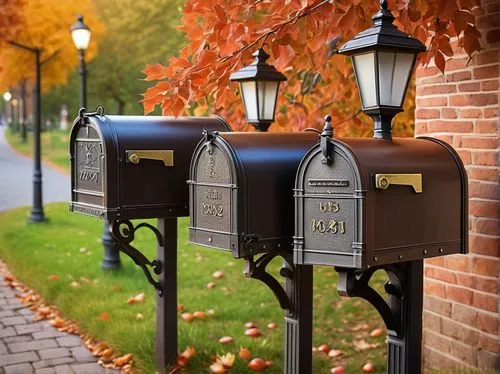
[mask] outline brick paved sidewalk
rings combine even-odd
[[[0,374],[28,374],[32,373],[43,374],[87,374],[116,373],[120,371],[106,369],[97,364],[97,360],[83,344],[79,336],[59,332],[46,321],[34,322],[32,312],[21,304],[15,297],[15,291],[4,285],[3,277],[0,281]]]

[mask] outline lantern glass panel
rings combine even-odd
[[[279,82],[273,81],[257,81],[258,91],[259,119],[266,121],[273,121],[274,117],[275,108]]]
[[[75,47],[79,50],[86,50],[88,47],[90,40],[91,35],[91,31],[89,29],[85,29],[81,28],[83,29],[76,29],[71,32],[72,37]]]
[[[360,93],[363,108],[367,108],[377,106],[376,80],[375,61],[375,51],[352,56],[357,81]]]
[[[246,115],[249,122],[254,121],[258,121],[257,95],[256,82],[254,81],[242,81],[241,84],[241,92],[243,96],[243,100],[245,108]]]
[[[413,64],[415,55],[410,53],[385,52],[379,51],[378,56],[379,82],[380,105],[392,106],[401,108],[404,98],[408,80],[411,74]]]

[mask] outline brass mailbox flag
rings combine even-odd
[[[163,161],[164,165],[168,167],[169,166],[174,166],[173,154],[174,150],[126,150],[127,161],[135,164],[139,163],[141,159],[148,159],[159,160]]]
[[[375,174],[375,188],[380,189],[386,190],[390,185],[405,185],[412,186],[416,193],[422,193],[422,174]]]

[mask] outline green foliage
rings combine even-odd
[[[106,34],[99,44],[97,57],[88,64],[88,107],[93,110],[97,105],[103,105],[107,114],[143,114],[140,94],[146,90],[148,84],[142,80],[143,76],[141,72],[146,64],[152,61],[164,63],[180,49],[184,42],[183,33],[175,28],[180,24],[182,0],[95,0],[98,15],[106,27]],[[76,116],[79,108],[79,94],[80,76],[74,71],[67,86],[54,89],[43,99],[47,115],[58,114],[63,103],[68,104],[70,120]]]
[[[102,340],[121,353],[133,353],[137,363],[145,374],[154,373],[155,317],[155,294],[142,273],[127,257],[122,255],[123,267],[117,271],[103,271],[100,267],[103,252],[100,240],[102,221],[76,214],[67,213],[67,204],[47,204],[45,210],[49,223],[27,225],[28,207],[0,214],[0,257],[6,261],[12,272],[30,287],[42,294],[49,303],[57,305],[65,318],[77,321],[83,331]],[[233,259],[228,253],[187,244],[187,217],[179,221],[178,254],[178,267],[179,301],[188,312],[215,310],[215,314],[205,320],[189,324],[179,319],[179,348],[183,351],[188,344],[196,348],[197,354],[190,362],[186,373],[207,372],[211,356],[228,352],[237,353],[240,346],[248,347],[254,356],[275,361],[266,373],[283,373],[283,313],[270,290],[263,283],[243,277],[243,262]],[[331,267],[317,267],[315,271],[314,292],[314,345],[326,344],[345,351],[348,355],[340,360],[334,360],[319,352],[314,354],[314,372],[325,373],[332,367],[340,363],[346,366],[347,372],[357,372],[368,359],[377,366],[377,373],[385,373],[385,337],[371,338],[368,333],[374,328],[382,327],[382,321],[371,306],[357,299],[340,298],[336,292],[337,276]],[[150,258],[154,258],[155,252],[152,234],[139,229],[135,244]],[[253,321],[262,329],[263,337],[251,338],[244,335],[246,321]],[[358,352],[354,348],[355,342],[362,339],[369,343],[379,343],[378,348]],[[145,291],[145,304],[126,305],[127,298]],[[245,362],[238,358],[233,373],[249,373]],[[217,339],[226,335],[233,336],[234,344],[220,345]],[[210,275],[217,270],[224,272],[224,278],[215,281]],[[277,274],[281,263],[277,260],[271,264],[272,273]],[[385,280],[382,276],[376,276],[375,287],[380,288]],[[104,321],[98,318],[101,312],[107,312],[112,320]],[[271,330],[265,328],[269,322],[277,322],[278,328]],[[59,281],[49,281],[47,277],[52,274],[59,275]],[[216,288],[209,289],[205,286],[212,281],[216,283]],[[144,320],[136,320],[137,312],[143,314]],[[75,280],[80,286],[76,288],[69,286]],[[113,291],[114,285],[120,285],[122,289]],[[368,325],[359,330],[361,324]]]

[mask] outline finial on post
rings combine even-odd
[[[387,0],[380,0],[380,5],[382,10],[383,9],[387,10],[388,6],[388,4]]]
[[[334,147],[333,149],[334,144],[331,140],[333,137],[333,128],[331,124],[332,117],[328,114],[325,118],[325,125],[321,134],[321,138],[320,145],[323,156],[322,163],[328,165],[330,165],[333,161],[333,153]]]

